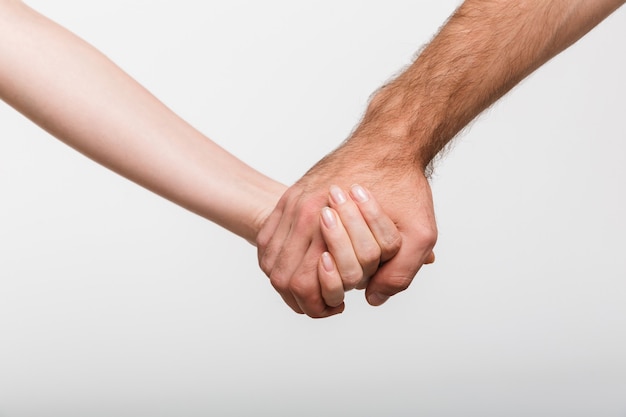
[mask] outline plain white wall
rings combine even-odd
[[[255,247],[104,169],[55,140],[0,101],[0,417],[201,416],[622,416],[626,415],[626,261],[625,182],[626,10],[619,11],[577,44],[545,66],[471,125],[436,171],[433,186],[440,233],[436,264],[425,268],[409,289],[378,309],[368,306],[360,292],[349,293],[345,314],[318,322],[290,312],[257,267]],[[348,135],[360,117],[369,94],[408,62],[460,2],[456,1],[340,1],[296,2],[283,0],[211,2],[33,0],[28,3],[98,47],[188,121],[249,164],[289,184]]]

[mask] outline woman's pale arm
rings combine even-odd
[[[179,117],[100,52],[67,30],[16,0],[0,0],[0,98],[56,137],[85,155],[125,177],[253,242],[262,223],[284,191],[284,186],[253,169],[210,140]]]
[[[287,187],[261,174],[233,156],[184,121],[95,48],[17,0],[0,0],[0,98],[56,137],[97,162],[152,191],[220,225],[253,243],[262,225]],[[382,255],[393,256],[399,247],[396,227],[383,212],[376,210],[377,204],[373,198],[358,207],[363,213],[337,208],[334,224],[325,237],[330,250],[320,262],[320,283],[315,282],[320,298],[324,297],[328,305],[320,316],[329,316],[343,311],[343,294],[345,277],[357,281],[367,278],[379,264]]]

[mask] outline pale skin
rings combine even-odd
[[[329,314],[315,280],[317,260],[325,247],[319,226],[308,221],[326,204],[327,190],[332,183],[346,189],[355,181],[366,186],[382,203],[382,207],[398,227],[402,240],[400,251],[380,267],[369,280],[359,282],[358,286],[366,286],[366,298],[371,305],[378,306],[408,287],[423,264],[428,262],[437,238],[437,230],[430,187],[427,178],[433,158],[474,118],[532,72],[575,42],[623,4],[623,0],[467,0],[456,11],[410,67],[374,94],[361,122],[347,141],[321,161],[285,193],[258,235],[259,260],[261,267],[294,311],[316,317]]]
[[[16,0],[0,0],[0,98],[56,137],[97,162],[185,208],[218,224],[253,243],[262,225],[287,187],[258,172],[223,149],[180,118],[100,52],[70,32]],[[344,281],[362,280],[376,269],[381,260],[394,255],[399,250],[401,239],[395,225],[384,213],[373,197],[350,204],[354,209],[347,219],[345,211],[321,207],[316,216],[316,224],[323,230],[328,249],[320,252],[317,260],[316,283],[326,305],[323,316],[336,314],[344,310]],[[356,187],[362,195],[370,195],[366,188]]]

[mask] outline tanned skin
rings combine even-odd
[[[461,129],[528,75],[579,39],[623,4],[623,0],[467,0],[459,7],[429,44],[406,70],[374,94],[360,123],[350,138],[316,165],[285,193],[257,237],[260,265],[284,300],[294,311],[318,318],[329,315],[315,278],[316,262],[325,248],[318,226],[312,219],[325,203],[329,186],[336,184],[346,189],[355,182],[367,186],[396,224],[403,239],[399,253],[382,265],[366,284],[366,298],[371,305],[381,305],[391,296],[406,289],[423,264],[428,260],[438,237],[430,187],[427,178],[433,158],[450,142]]]

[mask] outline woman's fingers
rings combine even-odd
[[[337,212],[331,208],[326,207],[322,209],[320,224],[322,235],[330,253],[342,282],[342,289],[346,291],[355,288],[357,284],[361,282],[363,278],[363,270],[355,252],[351,238],[345,228],[343,223],[339,218]]]
[[[381,252],[380,261],[384,262],[390,259],[397,254],[401,246],[402,238],[395,224],[387,214],[383,210],[376,199],[362,186],[357,184],[352,186],[350,192],[351,200],[357,205],[360,212],[369,229],[375,238]]]
[[[341,305],[344,300],[344,289],[343,282],[332,256],[329,252],[324,252],[320,258],[318,266],[318,275],[321,288],[322,296],[326,304],[330,307],[336,307]]]
[[[365,220],[357,205],[342,189],[336,186],[330,186],[330,206],[335,209],[339,217],[340,221],[348,235],[355,255],[361,267],[362,273],[361,281],[356,285],[364,287],[369,277],[373,275],[379,267],[381,259],[381,250],[380,246]],[[331,250],[339,267],[342,272],[342,258],[340,258]]]

